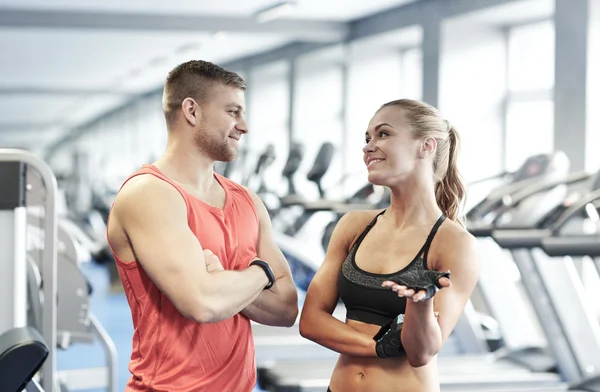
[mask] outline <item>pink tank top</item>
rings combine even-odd
[[[211,392],[251,392],[256,384],[256,370],[254,344],[250,320],[240,314],[221,322],[205,324],[194,322],[181,315],[171,302],[154,284],[137,261],[126,263],[115,256],[116,263],[129,305],[131,309],[134,331],[129,369],[132,374],[125,391],[180,392],[206,391]],[[245,269],[251,260],[256,257],[259,227],[258,217],[252,199],[244,188],[222,176],[215,174],[216,178],[225,190],[226,200],[223,210],[208,205],[192,196],[151,165],[145,165],[124,182],[135,176],[145,174],[153,175],[167,182],[177,189],[187,204],[189,230],[194,232],[203,248],[212,250],[219,258],[224,268],[230,270]]]

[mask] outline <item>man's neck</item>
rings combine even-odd
[[[172,180],[182,185],[191,187],[204,195],[208,194],[213,187],[215,180],[214,176],[213,161],[197,151],[186,151],[182,149],[171,148],[167,148],[164,154],[153,164],[167,176]]]

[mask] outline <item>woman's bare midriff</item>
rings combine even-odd
[[[436,358],[426,365],[418,368],[412,368],[405,357],[393,358],[364,357],[350,356],[342,354],[337,363],[330,382],[331,392],[440,392],[439,384]],[[358,331],[374,336],[381,327],[352,320],[347,320],[346,323]]]

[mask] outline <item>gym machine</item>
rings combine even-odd
[[[556,180],[531,185],[513,195],[509,206],[495,216],[492,222],[490,235],[499,246],[510,251],[520,274],[521,281],[547,339],[547,346],[563,379],[570,384],[567,390],[600,391],[600,380],[596,375],[600,366],[600,327],[590,312],[586,297],[583,293],[583,286],[572,260],[550,260],[540,249],[545,237],[561,235],[574,215],[568,207],[579,195],[595,191],[600,183],[600,173],[594,176],[584,173],[576,173],[565,177],[564,181]],[[543,350],[534,350],[530,347],[509,353],[506,357],[520,363],[543,369]],[[513,301],[509,301],[509,307],[513,313],[512,320],[524,318],[514,316]],[[523,325],[518,326],[513,322],[514,327],[523,330]],[[579,208],[579,202],[574,208]]]
[[[12,328],[0,335],[0,378],[3,392],[43,392],[43,390],[39,384],[34,378],[39,371],[48,356],[49,352],[48,348],[38,331],[29,327]]]
[[[7,149],[0,149],[0,173],[3,189],[0,216],[0,227],[4,227],[2,253],[0,257],[0,311],[4,317],[0,319],[0,333],[21,328],[20,335],[15,333],[22,342],[30,341],[36,347],[46,346],[47,353],[43,361],[38,357],[38,362],[44,362],[40,376],[40,389],[46,391],[58,392],[65,388],[69,390],[86,389],[92,387],[107,387],[110,392],[116,392],[116,351],[109,337],[91,313],[88,306],[89,286],[79,270],[79,261],[75,243],[59,223],[56,206],[57,184],[53,173],[45,163],[26,151]],[[93,341],[92,335],[97,335],[107,352],[108,367],[99,374],[89,372],[85,369],[73,371],[57,371],[56,349],[67,347],[74,342]],[[34,334],[36,330],[41,331],[41,339]],[[105,382],[98,382],[98,378],[103,378]]]
[[[532,316],[525,294],[515,282],[518,271],[510,271],[514,264],[498,247],[490,238],[493,229],[502,224],[507,225],[517,221],[523,224],[534,224],[547,214],[548,206],[538,199],[535,204],[530,202],[531,196],[543,191],[551,191],[546,193],[545,200],[553,206],[560,204],[565,196],[564,182],[569,176],[570,162],[563,152],[529,157],[514,175],[512,181],[497,188],[467,213],[467,226],[470,232],[479,239],[486,256],[482,258],[479,282],[472,296],[472,300],[481,304],[492,318],[496,320],[501,330],[503,347],[496,354],[498,360],[509,360],[535,373],[556,371],[556,362],[545,348],[546,343],[541,334],[541,328]],[[522,201],[520,210],[513,207]],[[581,175],[576,175],[574,180],[581,179]]]
[[[3,271],[0,275],[0,312],[3,316],[0,320],[0,332],[4,333],[15,328],[27,327],[27,204],[27,168],[35,169],[40,174],[46,190],[45,204],[44,241],[42,268],[44,279],[43,292],[47,305],[42,315],[41,335],[48,349],[48,353],[42,369],[41,387],[46,391],[59,391],[56,376],[56,323],[57,313],[56,309],[57,287],[57,254],[56,250],[57,236],[57,224],[55,202],[57,191],[56,179],[48,166],[29,153],[17,150],[9,150],[1,149],[0,154],[1,167],[3,208],[0,212],[0,225],[3,229],[1,240],[0,267]]]

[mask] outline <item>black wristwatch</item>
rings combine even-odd
[[[258,259],[252,261],[249,265],[249,266],[256,265],[262,268],[268,278],[269,282],[270,283],[266,286],[265,286],[264,290],[270,289],[274,284],[275,283],[275,279],[274,274],[269,264],[266,262],[262,260]]]

